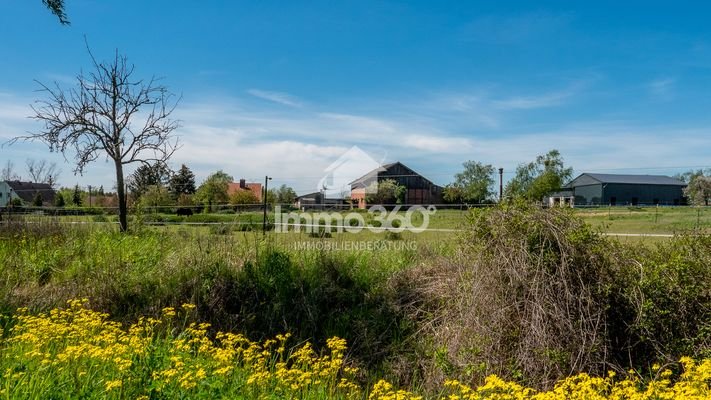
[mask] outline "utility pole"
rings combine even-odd
[[[91,185],[88,185],[88,197],[89,203],[89,207],[90,209],[92,205],[91,192]]]
[[[266,235],[267,217],[267,201],[268,185],[268,181],[272,179],[271,177],[267,176],[265,176],[265,182],[263,196],[263,235]]]
[[[504,169],[500,167],[498,170],[499,172],[500,183],[499,188],[499,192],[500,196],[499,197],[499,201],[502,202],[503,200],[503,171]]]

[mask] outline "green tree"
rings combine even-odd
[[[167,184],[170,178],[170,170],[162,163],[157,163],[153,164],[144,164],[138,167],[131,175],[128,179],[128,186],[129,190],[136,200],[139,200],[144,193],[154,186],[163,187]]]
[[[278,189],[276,189],[272,188],[267,191],[266,196],[266,200],[268,204],[275,204],[278,200]]]
[[[43,204],[43,197],[41,193],[42,192],[37,192],[34,197],[32,203],[34,207],[41,207]]]
[[[167,207],[173,205],[174,201],[166,187],[156,185],[148,188],[141,197],[139,203],[143,209],[151,210],[157,212],[165,212]]]
[[[687,176],[688,183],[684,190],[684,194],[687,198],[690,204],[697,205],[709,206],[711,202],[711,176],[706,176],[703,171],[699,170],[691,173]]]
[[[505,194],[508,197],[521,197],[533,201],[540,201],[544,196],[561,188],[565,182],[570,180],[572,176],[572,168],[565,166],[564,160],[559,151],[554,149],[543,155],[539,155],[535,161],[525,164],[521,164],[517,167],[515,177],[506,185]]]
[[[280,204],[292,204],[296,201],[297,195],[294,189],[284,184],[282,184],[278,189],[276,193],[276,202]]]
[[[184,164],[182,164],[180,169],[171,177],[168,185],[169,191],[174,198],[178,198],[182,194],[191,195],[196,192],[195,177],[193,172]]]
[[[230,197],[230,203],[234,205],[238,205],[257,204],[258,200],[254,192],[250,190],[236,190]]]
[[[205,205],[206,209],[210,210],[214,204],[223,204],[229,201],[228,193],[229,183],[233,181],[233,177],[220,170],[210,175],[200,186],[197,190],[195,196],[196,201]]]
[[[194,201],[193,200],[193,195],[186,194],[182,194],[178,196],[177,201],[177,205],[180,207],[191,207],[195,205]]]
[[[459,204],[464,203],[464,193],[461,187],[454,184],[449,184],[444,187],[442,194],[443,199],[446,203],[453,204]]]
[[[55,207],[60,208],[66,207],[65,206],[65,201],[64,197],[61,192],[57,192],[55,196],[55,201],[54,203]]]
[[[82,206],[82,192],[79,187],[78,185],[75,185],[72,196],[72,204],[78,207]]]
[[[366,198],[366,202],[370,204],[400,204],[404,202],[404,196],[406,189],[404,186],[398,184],[397,180],[389,179],[385,179],[380,181],[372,183],[368,191],[366,192],[370,193]]]
[[[450,188],[450,196],[457,194],[461,202],[472,203],[482,203],[491,198],[493,194],[493,187],[494,181],[493,176],[495,168],[491,165],[473,161],[467,161],[463,163],[464,170],[455,175],[455,181],[452,186],[458,188],[457,192]]]

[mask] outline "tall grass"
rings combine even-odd
[[[439,393],[448,379],[473,387],[485,383],[490,374],[538,388],[551,388],[564,378],[581,371],[602,376],[605,371],[650,370],[655,363],[676,362],[682,355],[703,358],[711,356],[711,238],[700,235],[681,236],[653,247],[624,245],[603,236],[568,210],[542,210],[518,204],[473,211],[462,225],[466,230],[456,239],[437,243],[436,236],[418,236],[417,250],[355,251],[299,250],[290,245],[296,240],[332,241],[348,240],[345,236],[317,239],[302,233],[264,235],[260,232],[225,232],[189,227],[141,229],[129,235],[116,233],[110,224],[63,225],[55,222],[4,225],[0,234],[0,314],[13,315],[17,308],[26,307],[29,314],[46,313],[71,299],[90,298],[92,307],[127,326],[145,318],[162,318],[164,308],[194,303],[195,318],[210,324],[209,333],[242,332],[247,340],[259,342],[289,331],[295,343],[311,342],[316,352],[328,350],[328,339],[335,336],[347,340],[349,365],[361,368],[354,381],[365,385],[384,377],[396,386],[430,394]],[[8,333],[17,318],[2,319],[3,332]],[[412,239],[404,233],[402,239],[389,239],[400,242]],[[365,240],[388,240],[364,235]]]

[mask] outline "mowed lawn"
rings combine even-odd
[[[639,237],[628,238],[623,235],[651,235],[643,240],[664,240],[666,235],[692,231],[711,233],[711,207],[623,207],[576,208],[573,212],[595,228],[610,235],[621,234],[620,240],[640,240]],[[443,250],[452,242],[467,223],[468,211],[455,209],[441,209],[429,215],[426,225],[421,214],[415,213],[412,218],[412,224],[416,227],[426,227],[426,231],[417,233],[408,231],[397,233],[376,229],[362,228],[359,233],[342,232],[332,229],[333,233],[324,235],[311,234],[302,227],[302,231],[283,233],[269,232],[268,236],[275,242],[288,245],[298,242],[350,242],[357,241],[410,242],[425,243],[439,247]],[[148,214],[133,220],[159,230],[188,230],[192,232],[225,234],[245,238],[251,237],[260,231],[263,217],[261,212],[250,211],[234,213],[196,214],[189,217],[180,217],[170,214]],[[85,224],[115,222],[116,216],[82,216],[44,217],[35,215],[26,217],[27,220],[42,221],[52,220],[61,222]],[[373,215],[359,210],[358,215],[362,216],[367,226],[378,225],[373,223]],[[268,217],[270,222],[274,222],[274,214],[270,213]],[[400,211],[397,217],[405,217],[405,212]],[[331,249],[344,249],[340,244]],[[340,213],[343,217],[351,211],[345,211]],[[324,225],[322,221],[312,223],[316,225]]]
[[[672,234],[696,230],[705,233],[711,233],[711,207],[604,207],[589,209],[577,209],[575,213],[593,226],[607,233],[638,234]]]

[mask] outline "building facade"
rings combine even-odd
[[[372,184],[378,182],[389,179],[396,181],[401,186],[406,187],[402,204],[409,205],[421,205],[438,204],[442,203],[442,188],[403,164],[399,162],[386,164],[372,171],[351,183],[351,201],[360,208],[367,208],[367,203],[368,191]]]
[[[686,184],[679,180],[667,176],[657,175],[631,175],[583,173],[574,179],[563,188],[566,191],[572,193],[575,205],[680,205],[685,204],[683,190]]]
[[[54,204],[55,194],[56,194],[49,184],[17,181],[2,181],[0,184],[0,207],[6,207],[11,202],[16,199],[19,199],[23,205],[32,205],[37,195],[41,195],[43,206],[51,206]]]

